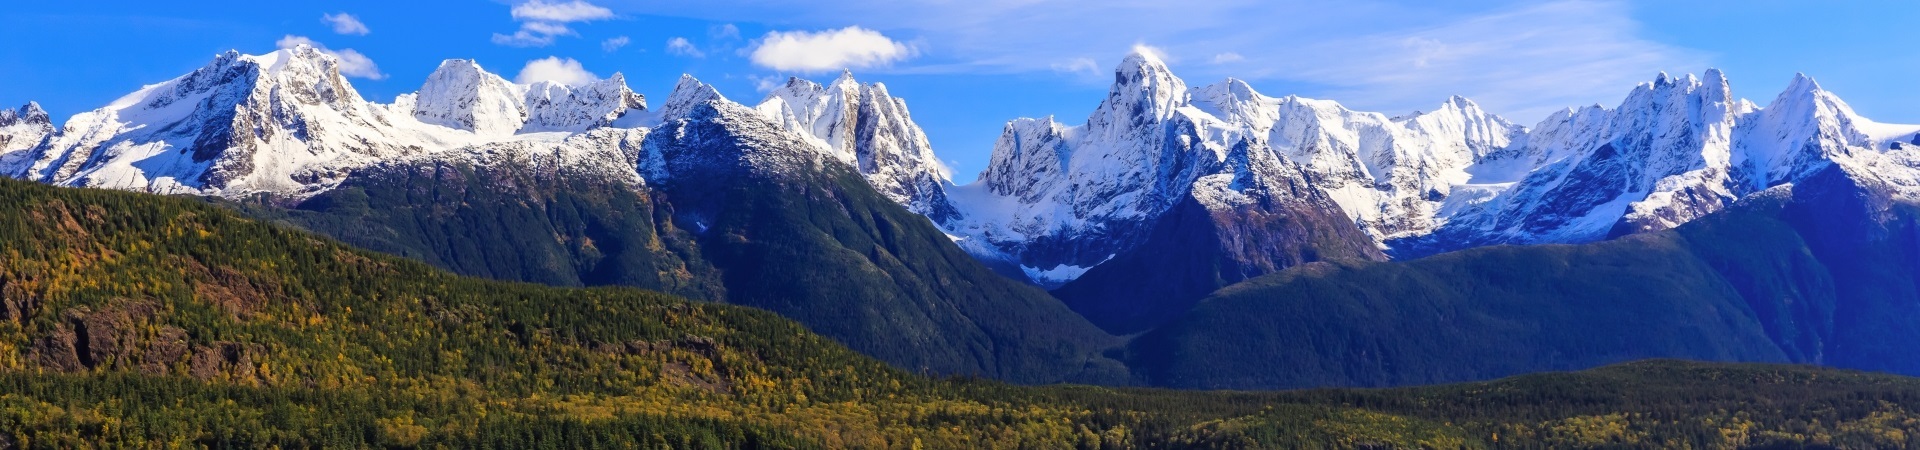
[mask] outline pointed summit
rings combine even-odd
[[[1703,98],[1711,102],[1726,104],[1728,108],[1735,108],[1737,113],[1738,106],[1731,93],[1730,83],[1724,73],[1718,69],[1710,68],[1704,72],[1699,82],[1704,91]]]
[[[828,85],[830,86],[843,89],[847,89],[851,87],[857,88],[859,84],[850,70],[843,70],[841,74],[833,81]]]
[[[1477,111],[1480,109],[1477,104],[1470,99],[1460,95],[1452,95],[1443,103],[1443,107],[1448,107],[1458,109],[1464,111]]]
[[[28,123],[51,123],[49,115],[37,102],[30,101],[21,108],[18,116]]]
[[[1193,89],[1192,99],[1196,103],[1211,108],[1210,112],[1225,118],[1239,118],[1235,120],[1248,120],[1252,116],[1257,115],[1264,97],[1243,80],[1228,78],[1220,82]]]
[[[48,115],[37,102],[30,102],[14,110],[0,110],[0,127],[5,127],[17,125],[50,125],[51,121]]]
[[[727,100],[715,88],[698,80],[689,74],[683,74],[661,109],[662,119],[669,120],[684,118],[690,114],[698,105],[718,100],[722,101]]]
[[[428,78],[417,95],[413,115],[420,121],[484,135],[511,135],[518,131],[526,121],[528,113],[521,99],[525,89],[483,69],[475,61],[463,59],[450,59],[443,62]]]
[[[1209,97],[1217,101],[1228,99],[1239,101],[1253,100],[1261,95],[1243,80],[1229,77],[1218,83],[1201,88],[1202,91],[1207,93]]]
[[[1819,92],[1823,90],[1816,80],[1809,76],[1803,73],[1796,73],[1785,92],[1789,94],[1812,93]]]
[[[27,152],[57,131],[46,113],[37,103],[30,102],[16,109],[0,109],[0,175],[10,174],[19,170],[21,164],[27,163]]]
[[[1137,46],[1115,69],[1115,79],[1108,96],[1089,119],[1089,126],[1101,133],[1131,133],[1127,129],[1172,118],[1174,110],[1188,103],[1188,90],[1184,82],[1173,74],[1164,63],[1157,50],[1143,46]]]
[[[1153,83],[1170,79],[1177,80],[1165,63],[1158,50],[1145,46],[1136,46],[1120,63],[1116,69],[1116,86],[1137,86],[1147,82],[1151,88]]]

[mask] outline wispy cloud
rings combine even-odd
[[[851,0],[827,3],[803,3],[774,0],[713,0],[697,2],[647,3],[665,8],[664,14],[724,22],[778,23],[801,27],[836,27],[852,24],[913,34],[925,51],[911,64],[895,64],[891,70],[902,72],[1001,73],[1058,73],[1099,83],[1100,78],[1083,75],[1088,60],[1103,73],[1135,43],[1146,42],[1165,48],[1179,74],[1196,82],[1232,76],[1252,81],[1277,95],[1296,94],[1333,98],[1357,108],[1396,112],[1430,108],[1450,94],[1468,95],[1492,110],[1530,121],[1558,107],[1615,101],[1635,83],[1660,70],[1696,70],[1707,63],[1707,55],[1646,38],[1625,3],[1613,0],[1498,0],[1466,6],[1392,0],[1316,1],[1215,0],[1211,1],[1113,0],[1094,5],[1064,0],[974,0],[963,2],[900,2],[889,0]],[[638,4],[639,0],[606,0]]]
[[[762,67],[782,71],[817,72],[845,69],[856,69],[887,65],[911,57],[914,53],[913,49],[878,32],[856,26],[839,29],[814,32],[805,31],[769,32],[750,52],[751,62]]]
[[[510,11],[512,18],[520,23],[520,28],[511,34],[494,33],[492,40],[495,44],[522,47],[541,47],[552,45],[559,37],[579,35],[567,24],[613,18],[615,14],[609,9],[580,0],[563,3],[550,3],[540,0],[531,0],[513,6]]]
[[[768,75],[770,76],[749,75],[748,79],[754,83],[756,91],[763,93],[770,92],[785,85],[786,79],[779,76]]]
[[[549,3],[539,0],[533,0],[514,6],[511,10],[511,14],[514,19],[522,21],[563,23],[598,20],[610,18],[614,16],[610,9],[602,7],[580,0],[563,3]]]
[[[1649,80],[1660,70],[1700,68],[1708,58],[1704,54],[1662,44],[1637,36],[1638,27],[1621,4],[1591,1],[1562,1],[1491,13],[1430,27],[1394,31],[1303,46],[1299,55],[1314,60],[1339,60],[1340,64],[1319,65],[1295,64],[1255,71],[1261,77],[1290,77],[1329,86],[1328,95],[1353,104],[1407,107],[1407,98],[1437,103],[1436,95],[1462,94],[1515,118],[1536,119],[1563,107],[1616,101],[1638,82]]]
[[[338,71],[344,76],[377,80],[386,78],[375,63],[368,57],[352,49],[333,50],[307,37],[292,35],[287,35],[275,42],[277,47],[283,49],[293,48],[302,45],[307,45],[325,54],[332,56],[339,61]]]
[[[1050,66],[1055,71],[1067,73],[1075,73],[1095,75],[1099,75],[1102,69],[1094,59],[1085,57],[1078,57],[1056,62]]]
[[[343,12],[338,14],[323,14],[322,21],[330,26],[335,33],[345,35],[366,35],[371,33],[370,29],[356,17],[347,13]]]
[[[666,44],[666,51],[670,54],[695,58],[706,58],[705,53],[700,50],[690,41],[683,37],[675,37],[669,39]]]
[[[619,36],[617,37],[608,39],[603,41],[601,45],[604,51],[609,52],[614,52],[626,46],[631,43],[631,39],[627,36]]]
[[[735,24],[727,23],[729,24],[716,25],[709,28],[709,36],[714,39],[719,40],[732,40],[741,38],[741,33],[739,28]]]
[[[543,81],[550,81],[571,86],[579,86],[599,80],[598,76],[585,69],[580,62],[571,58],[550,57],[529,61],[522,69],[515,78],[515,82],[525,84]]]

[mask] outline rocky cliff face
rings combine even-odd
[[[28,157],[28,153],[57,131],[48,115],[37,103],[30,102],[14,110],[0,110],[0,168],[17,165]]]
[[[1230,149],[1221,172],[1199,178],[1183,199],[1158,217],[1137,246],[1123,251],[1055,290],[1054,295],[1107,331],[1123,335],[1144,331],[1176,318],[1217,288],[1305,263],[1327,260],[1379,260],[1385,258],[1361,229],[1326,194],[1311,187],[1299,166],[1252,142],[1243,142]]]
[[[859,84],[849,72],[825,86],[806,80],[791,77],[787,84],[773,91],[756,109],[766,117],[801,135],[815,148],[858,169],[874,187],[894,201],[938,222],[953,219],[956,213],[946,195],[946,187],[951,184],[951,175],[933,152],[925,134],[911,118],[904,100],[891,96],[883,83]]]

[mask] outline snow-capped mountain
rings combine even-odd
[[[1397,117],[1353,111],[1331,101],[1261,95],[1243,81],[1230,79],[1213,85],[1190,89],[1150,52],[1137,51],[1121,62],[1109,95],[1082,126],[1066,126],[1051,118],[1014,120],[1007,125],[978,184],[957,188],[955,198],[965,218],[947,223],[978,254],[1015,261],[1042,283],[1061,283],[1138,244],[1146,227],[1185,196],[1226,186],[1283,192],[1274,181],[1301,181],[1325,197],[1375,241],[1427,232],[1439,225],[1433,220],[1454,186],[1469,179],[1468,167],[1494,156],[1525,131],[1457,96],[1432,112]],[[1274,165],[1230,164],[1231,153],[1243,146],[1255,162],[1272,158]],[[1260,176],[1249,176],[1243,171],[1273,168]],[[1284,166],[1294,174],[1270,172]]]
[[[395,101],[396,106],[410,105],[414,117],[422,122],[494,137],[537,132],[580,132],[612,125],[631,111],[646,111],[645,97],[629,89],[622,74],[576,87],[549,81],[539,81],[524,85],[512,83],[469,60],[454,59],[443,62],[416,94],[403,95]]]
[[[738,105],[688,75],[656,114],[648,112],[645,98],[630,89],[621,74],[577,87],[546,81],[520,85],[489,72],[471,60],[445,60],[416,92],[399,96],[389,105],[364,100],[339,72],[339,60],[311,47],[301,46],[258,56],[227,52],[189,75],[146,87],[103,108],[75,116],[58,134],[36,104],[5,113],[0,173],[60,185],[238,197],[264,193],[298,200],[332,188],[357,169],[388,162],[435,158],[483,161],[572,155],[578,164],[606,166],[591,170],[637,175],[660,167],[660,155],[611,158],[612,153],[578,149],[578,142],[637,142],[662,121],[687,118],[701,106],[718,102],[726,112],[748,111],[789,134],[814,156],[840,161],[855,168],[885,195],[919,213],[943,219],[955,216],[944,191],[951,179],[901,101],[879,84],[859,84],[846,74],[827,87],[796,78],[756,107]]]
[[[57,127],[36,104],[0,113],[0,173],[54,184],[239,197],[263,193],[297,199],[330,189],[358,169],[388,162],[435,158],[536,160],[638,180],[672,176],[669,160],[649,136],[656,127],[715,108],[714,120],[763,122],[784,135],[766,145],[797,141],[812,152],[801,156],[846,163],[886,197],[932,219],[977,257],[1011,263],[1042,284],[1059,285],[1142,245],[1173,211],[1190,201],[1215,217],[1268,214],[1311,219],[1343,215],[1375,250],[1326,253],[1372,259],[1382,249],[1403,257],[1495,243],[1583,242],[1631,232],[1669,228],[1713,212],[1741,197],[1835,165],[1900,199],[1920,199],[1919,126],[1879,124],[1858,116],[1837,97],[1802,76],[1765,108],[1734,96],[1720,72],[1657,79],[1636,87],[1619,106],[1567,109],[1528,130],[1454,96],[1428,112],[1397,116],[1350,110],[1333,101],[1262,95],[1240,79],[1191,88],[1149,51],[1136,51],[1120,64],[1108,95],[1081,126],[1046,118],[1009,121],[979,182],[957,188],[905,106],[881,84],[859,84],[848,73],[824,85],[796,78],[748,108],[689,76],[654,113],[620,75],[581,86],[513,83],[467,60],[447,60],[414,92],[385,105],[365,100],[340,73],[337,59],[305,45],[258,56],[227,52],[193,73],[145,88]],[[1259,258],[1243,251],[1235,258],[1259,270],[1300,258]],[[1246,228],[1215,220],[1219,230]],[[1270,249],[1268,257],[1302,249]]]
[[[208,65],[182,77],[146,87],[103,108],[74,116],[57,134],[1,167],[0,172],[53,184],[135,190],[162,193],[196,193],[238,197],[260,193],[297,198],[328,190],[357,168],[383,162],[460,149],[474,150],[493,143],[533,140],[557,142],[566,135],[523,133],[537,131],[581,132],[609,124],[632,111],[644,111],[644,100],[625,87],[621,76],[577,88],[542,82],[527,87],[508,83],[467,61],[447,61],[417,94],[403,95],[393,104],[379,104],[363,99],[340,73],[338,59],[305,45],[261,55],[221,54]]]
[[[17,109],[11,110],[0,110],[0,167],[17,164],[16,160],[22,160],[27,157],[27,153],[56,131],[49,116],[37,103],[30,102]]]
[[[827,85],[791,77],[785,85],[772,91],[755,109],[788,129],[798,131],[812,145],[829,155],[858,168],[875,188],[893,200],[938,222],[953,219],[955,212],[946,196],[946,187],[951,184],[951,175],[934,153],[924,132],[911,119],[905,101],[891,96],[883,83],[859,84],[847,71]]]
[[[1880,124],[1858,116],[1839,99],[1803,76],[1765,108],[1733,96],[1724,74],[1712,69],[1702,77],[1665,75],[1636,87],[1619,106],[1568,109],[1552,115],[1530,130],[1489,113],[1463,97],[1452,97],[1435,110],[1396,117],[1350,110],[1332,101],[1261,95],[1244,82],[1232,79],[1191,90],[1150,52],[1141,51],[1122,61],[1108,96],[1083,125],[1069,126],[1050,118],[1009,121],[979,182],[956,188],[952,194],[962,218],[943,222],[969,250],[985,258],[1015,262],[1039,283],[1055,285],[1070,281],[1094,266],[1141,244],[1146,228],[1187,194],[1199,196],[1231,176],[1237,189],[1272,185],[1236,174],[1229,156],[1238,145],[1296,168],[1303,187],[1322,193],[1379,246],[1402,258],[1489,244],[1587,242],[1621,234],[1670,228],[1719,210],[1745,195],[1789,183],[1836,163],[1857,179],[1888,189],[1895,198],[1920,198],[1917,126]],[[1283,170],[1273,168],[1265,180],[1281,180]]]
[[[398,99],[397,104],[412,103],[412,115],[422,122],[492,136],[514,135],[527,121],[528,113],[524,99],[527,90],[485,70],[474,61],[455,59],[445,61],[429,77],[418,93]]]
[[[464,59],[444,62],[418,91],[384,105],[364,100],[339,73],[340,61],[308,46],[256,56],[228,52],[191,74],[143,89],[99,110],[78,115],[49,139],[40,139],[4,170],[8,174],[52,184],[264,200],[312,230],[370,248],[413,256],[471,274],[526,281],[620,285],[695,293],[707,298],[774,310],[858,350],[913,370],[992,375],[1028,382],[1124,378],[1120,363],[1100,356],[1112,338],[1038,289],[998,275],[961,251],[922,214],[938,216],[952,207],[945,200],[946,175],[904,106],[880,85],[859,85],[846,76],[832,90],[798,81],[757,108],[735,103],[691,76],[683,77],[656,114],[618,76],[576,87],[547,82],[515,85]],[[7,123],[47,124],[42,113]]]
[[[1920,192],[1912,143],[1920,126],[1880,124],[1856,115],[1844,102],[1806,76],[1799,76],[1766,108],[1733,96],[1726,77],[1715,69],[1701,77],[1660,75],[1654,82],[1640,84],[1615,109],[1594,106],[1557,112],[1486,164],[1468,169],[1474,176],[1457,190],[1475,193],[1450,197],[1441,218],[1447,225],[1428,236],[1413,236],[1392,244],[1406,257],[1493,243],[1586,242],[1634,232],[1668,229],[1720,210],[1744,196],[1776,186],[1794,183],[1832,165],[1896,198],[1913,199]]]

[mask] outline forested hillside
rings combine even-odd
[[[1131,365],[1157,385],[1193,388],[1266,389],[1323,386],[1387,386],[1480,380],[1545,370],[1572,370],[1653,357],[1728,361],[1791,362],[1910,374],[1920,373],[1920,321],[1920,283],[1920,209],[1877,195],[1834,170],[1789,189],[1782,187],[1670,231],[1634,235],[1592,244],[1485,247],[1403,262],[1307,265],[1224,288],[1183,317],[1133,341]]]
[[[675,179],[640,188],[597,176],[501,164],[487,166],[440,161],[375,166],[356,173],[340,187],[291,206],[260,201],[223,203],[253,216],[313,231],[360,247],[414,258],[465,275],[566,286],[628,286],[771,310],[864,353],[910,371],[946,375],[975,375],[1025,383],[1076,382],[1126,383],[1126,369],[1100,354],[1119,343],[1038,288],[1002,277],[961,251],[929,221],[880,195],[851,168],[831,160],[772,174],[715,163],[689,165]],[[791,151],[800,144],[773,145],[750,141],[753,123],[725,123],[709,118],[675,125],[693,128],[692,135],[725,136],[686,153],[737,155]]]
[[[1822,369],[1651,362],[1578,373],[1536,375],[1489,383],[1387,390],[1331,390],[1267,393],[1193,392],[1065,386],[1021,387],[985,381],[917,377],[848,350],[770,312],[629,289],[567,289],[458,277],[415,262],[344,247],[323,238],[251,220],[193,200],[116,192],[55,188],[0,179],[0,428],[2,442],[27,448],[203,446],[222,447],[384,446],[388,447],[1009,448],[1425,448],[1816,445],[1890,449],[1920,444],[1900,430],[1919,425],[1920,379]]]

